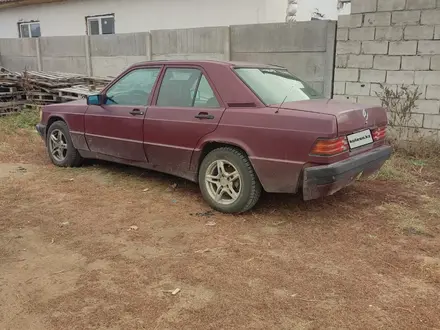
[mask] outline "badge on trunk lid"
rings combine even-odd
[[[366,109],[363,109],[362,112],[362,114],[365,120],[365,125],[368,125],[368,117],[369,119],[368,113]]]

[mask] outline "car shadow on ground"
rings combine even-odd
[[[357,190],[354,186],[349,186],[332,196],[329,196],[315,200],[309,201],[304,201],[301,192],[294,194],[285,194],[267,193],[263,191],[260,201],[251,211],[245,214],[253,213],[260,216],[265,216],[272,215],[277,212],[296,213],[314,211],[318,212],[326,209],[337,207],[341,204],[356,204],[362,208],[364,203],[359,203],[359,198]],[[85,169],[97,167],[114,176],[120,176],[138,183],[149,180],[154,186],[173,187],[178,187],[177,192],[185,196],[198,197],[197,199],[201,201],[201,207],[210,207],[202,201],[198,184],[178,177],[163,173],[131,166],[99,160],[86,160],[83,167]],[[366,207],[372,207],[367,203]],[[374,205],[374,200],[370,202]]]

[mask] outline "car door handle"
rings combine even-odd
[[[214,116],[209,114],[205,112],[200,112],[199,114],[195,116],[195,118],[200,119],[208,119],[210,120],[215,118]]]
[[[134,116],[139,115],[144,115],[144,112],[139,110],[140,109],[134,109],[128,113],[130,113],[130,114]]]

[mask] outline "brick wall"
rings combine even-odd
[[[416,135],[440,137],[440,0],[352,0],[352,15],[339,16],[337,36],[335,80],[334,85],[334,98],[348,100],[369,105],[376,105],[381,103],[376,94],[382,84],[396,90],[403,84],[418,87],[421,94],[417,107],[414,111],[412,127],[406,129],[405,137],[411,139]]]

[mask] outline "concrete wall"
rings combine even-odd
[[[72,72],[100,76],[115,76],[133,63],[149,60],[182,59],[205,59],[247,61],[280,65],[287,67],[290,71],[311,84],[319,91],[330,97],[332,89],[336,22],[326,21],[313,21],[289,24],[283,23],[264,24],[224,27],[209,27],[193,29],[159,30],[148,32],[98,36],[43,37],[36,39],[0,39],[0,52],[4,66],[11,70],[20,71],[26,68],[35,70]]]
[[[422,94],[413,115],[414,121],[406,131],[405,138],[410,139],[418,135],[440,137],[440,1],[434,0],[352,0],[352,14],[339,17],[338,23],[336,64],[334,90],[336,99],[346,99],[365,104],[372,105],[381,103],[376,94],[382,84],[396,90],[403,84],[408,85],[413,89],[417,87]]]
[[[99,36],[90,36],[90,42],[91,64],[93,74],[99,76],[110,75],[114,76],[118,74],[124,69],[133,64],[141,61],[154,60],[179,59],[228,59],[227,48],[229,44],[229,27],[208,27],[206,28],[171,30],[159,30],[148,32]]]
[[[14,8],[0,9],[0,38],[18,38],[18,22],[35,20],[40,22],[41,36],[69,36],[86,34],[86,17],[96,15],[115,14],[115,30],[117,34],[147,31],[161,29],[174,29],[191,28],[207,26],[221,26],[237,24],[249,24],[279,22],[285,22],[287,0],[165,0],[70,0],[57,3],[53,3],[23,6]]]
[[[145,32],[143,33],[137,33],[110,35],[90,36],[91,69],[94,76],[117,76],[122,70],[135,63],[151,59],[151,38],[149,33]]]
[[[17,68],[24,69],[25,67],[31,70],[36,70],[38,66],[37,53],[37,46],[35,40],[29,39],[0,39],[0,62],[3,66],[14,69]]]
[[[46,71],[65,71],[66,68],[69,68],[69,72],[83,74],[87,74],[86,55],[86,41],[84,36],[72,36],[67,39],[60,37],[43,37],[39,39],[41,58],[41,67]]]
[[[286,67],[293,73],[311,84],[317,90],[330,97],[331,95],[334,61],[334,51],[336,27],[335,22],[327,21],[313,21],[309,22],[300,22],[288,24],[276,24],[231,26],[231,59],[235,61],[243,61],[276,64]]]
[[[229,60],[229,36],[230,32],[228,27],[206,27],[206,28],[171,30],[166,30],[152,31],[152,58],[155,60],[161,60],[181,58],[188,59],[200,59]]]

